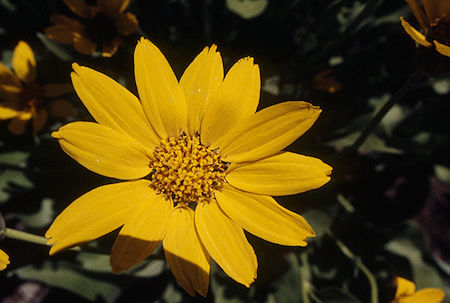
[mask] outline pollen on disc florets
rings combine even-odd
[[[152,186],[158,194],[163,194],[168,198],[172,199],[175,203],[181,203],[185,204],[206,202],[214,198],[214,190],[220,190],[225,180],[225,171],[228,163],[222,162],[217,150],[213,150],[206,146],[201,144],[200,139],[198,135],[190,136],[183,133],[177,137],[171,137],[154,149],[153,158],[149,164],[152,169],[151,178]]]

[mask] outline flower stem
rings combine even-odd
[[[310,272],[307,254],[303,253],[300,257],[301,264],[300,273],[302,285],[301,284],[302,297],[303,303],[310,303],[309,295],[310,289],[308,278]]]
[[[9,238],[23,241],[41,245],[47,245],[47,239],[43,237],[25,232],[9,228],[6,228],[4,233],[5,237]]]
[[[367,278],[369,282],[371,291],[371,303],[377,303],[379,302],[378,297],[378,289],[376,280],[374,276],[371,272],[364,264],[343,242],[338,239],[335,239],[337,245],[340,249],[343,254],[350,259],[355,261],[356,266],[362,271]]]
[[[356,150],[365,142],[368,137],[389,111],[409,90],[420,80],[423,74],[421,70],[416,70],[408,79],[391,97],[381,108],[375,115],[370,122],[364,129],[359,136],[355,141],[348,149],[344,151],[344,154],[347,154]]]

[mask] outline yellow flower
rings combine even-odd
[[[128,12],[124,12],[130,2],[129,0],[97,0],[97,6],[88,6],[84,0],[63,0],[68,8],[82,19],[81,21],[58,14],[52,15],[51,21],[55,24],[45,29],[45,34],[51,39],[60,43],[73,44],[75,49],[79,52],[85,54],[92,54],[99,48],[103,57],[111,57],[123,43],[121,36],[127,36],[135,32],[138,26],[138,22],[135,15]]]
[[[390,302],[393,303],[438,303],[442,302],[445,296],[443,290],[436,288],[428,288],[422,289],[416,292],[414,283],[401,277],[397,277],[396,282],[397,286],[397,290],[395,295],[395,299]]]
[[[0,271],[4,270],[7,266],[8,265],[10,264],[9,257],[4,251],[0,249]]]
[[[35,82],[36,78],[36,61],[32,50],[26,42],[20,41],[15,48],[13,53],[12,62],[13,72],[0,62],[0,120],[7,120],[12,119],[7,128],[14,134],[20,134],[25,132],[27,124],[31,119],[34,135],[46,124],[48,114],[47,109],[53,116],[66,117],[74,115],[74,109],[69,102],[57,98],[72,91],[72,87],[67,84],[47,84],[42,86]],[[45,99],[49,99],[47,103]]]
[[[419,44],[426,47],[434,47],[441,54],[450,57],[450,1],[446,0],[406,0],[410,8],[422,29],[424,33],[423,34],[417,30],[401,17],[401,23],[405,31]]]
[[[52,254],[72,246],[95,239],[122,226],[112,249],[110,260],[113,272],[119,273],[143,261],[162,242],[168,264],[180,285],[190,294],[206,295],[209,282],[210,256],[233,279],[248,287],[256,279],[257,265],[256,256],[242,229],[271,242],[291,246],[307,246],[306,238],[316,236],[304,218],[280,206],[270,195],[291,195],[320,187],[330,180],[331,167],[316,158],[281,151],[311,127],[321,112],[319,108],[305,102],[297,101],[286,102],[272,106],[255,113],[259,101],[260,87],[259,67],[249,58],[240,59],[229,71],[224,79],[222,60],[214,45],[203,50],[187,68],[178,82],[166,58],[154,44],[143,38],[138,43],[134,55],[136,84],[141,101],[112,79],[91,69],[74,64],[72,76],[74,87],[80,98],[97,122],[75,122],[67,124],[52,134],[66,153],[87,168],[102,175],[128,181],[98,187],[77,199],[57,217],[47,232]]]

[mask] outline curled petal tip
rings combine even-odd
[[[62,137],[59,133],[58,131],[55,131],[51,133],[51,136],[56,139],[61,139]]]

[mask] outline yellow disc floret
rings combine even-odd
[[[212,150],[207,146],[201,144],[199,135],[189,136],[183,133],[179,136],[170,138],[154,149],[154,159],[149,163],[152,170],[151,177],[152,185],[158,194],[164,194],[167,198],[171,199],[176,203],[181,203],[185,204],[206,202],[214,198],[214,190],[220,190],[225,180],[225,171],[227,167],[227,163],[221,161],[220,156],[216,150]]]

